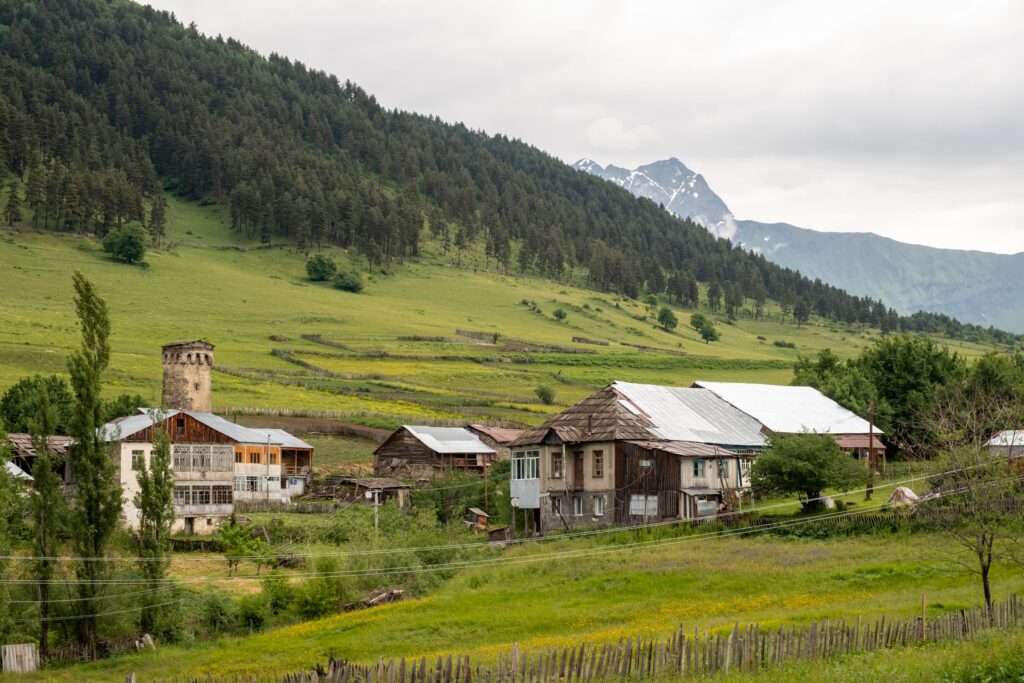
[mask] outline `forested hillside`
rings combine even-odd
[[[655,204],[572,168],[527,144],[425,116],[387,109],[356,85],[277,55],[265,58],[231,38],[204,37],[195,26],[182,26],[172,14],[120,0],[50,0],[0,4],[0,171],[12,179],[7,193],[37,228],[100,233],[126,221],[146,222],[157,240],[162,229],[164,205],[159,189],[229,207],[233,229],[251,238],[292,240],[301,248],[329,245],[357,248],[375,266],[416,254],[425,225],[447,244],[486,243],[487,254],[507,268],[559,278],[572,268],[585,267],[591,287],[635,297],[644,289],[686,302],[696,296],[698,280],[712,284],[727,307],[773,298],[790,307],[847,322],[867,322],[885,330],[899,327],[900,319],[882,303],[808,279],[713,237],[693,222],[672,217]],[[961,334],[978,336],[982,328],[971,328]]]

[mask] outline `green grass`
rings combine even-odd
[[[215,343],[217,364],[226,369],[214,373],[214,408],[229,413],[231,408],[292,409],[388,428],[403,422],[460,422],[469,419],[532,425],[614,379],[684,385],[698,379],[788,383],[796,354],[832,347],[841,357],[855,354],[876,336],[874,331],[831,324],[796,326],[776,319],[721,322],[722,342],[705,345],[687,325],[690,311],[677,310],[682,326],[673,333],[658,329],[643,304],[547,280],[498,273],[478,248],[448,255],[428,239],[420,256],[383,273],[370,273],[364,294],[350,294],[304,279],[304,255],[287,245],[264,247],[230,233],[222,207],[204,207],[169,197],[169,231],[162,248],[147,252],[148,269],[112,263],[94,238],[9,231],[0,234],[0,318],[0,391],[31,372],[63,373],[68,352],[78,343],[71,300],[71,271],[79,269],[95,281],[110,307],[113,325],[111,368],[105,379],[107,392],[132,391],[158,401],[161,372],[158,344],[172,339],[203,337]],[[333,374],[328,378],[271,353],[275,348]],[[556,389],[555,406],[542,405],[533,392],[543,383]],[[499,334],[498,343],[455,335],[458,328]],[[576,354],[525,346],[521,342],[577,348],[592,353]],[[302,339],[302,335],[318,335],[349,347],[345,351]],[[610,341],[607,347],[572,343],[574,336]],[[981,346],[955,344],[956,349],[972,356],[984,351]],[[400,339],[414,335],[446,338],[443,342],[419,342]],[[797,349],[777,348],[770,340],[793,340]],[[568,311],[568,319],[558,323],[551,314],[557,307]],[[351,259],[342,250],[326,250],[342,263]],[[663,351],[638,350],[622,343],[646,345]],[[540,314],[519,302],[535,301]]]
[[[931,643],[909,647],[850,655],[824,661],[801,662],[777,667],[753,674],[735,674],[715,678],[724,682],[764,683],[784,681],[828,681],[832,683],[864,683],[868,681],[885,681],[889,683],[972,683],[1018,682],[1024,679],[1024,632],[992,632],[961,643]]]
[[[909,617],[919,612],[921,595],[926,593],[932,614],[978,604],[982,596],[975,577],[948,569],[935,549],[943,542],[936,536],[899,534],[810,541],[761,536],[748,538],[694,539],[666,546],[614,551],[607,540],[560,541],[506,551],[506,557],[523,563],[465,570],[426,597],[366,611],[343,614],[241,638],[227,638],[190,647],[169,647],[36,676],[53,680],[122,680],[129,671],[148,677],[227,675],[308,668],[332,651],[338,656],[363,663],[380,657],[414,657],[461,651],[489,661],[516,642],[527,649],[577,644],[582,640],[608,642],[624,636],[663,636],[675,628],[730,629],[735,622],[776,626],[824,619],[869,620],[882,615]],[[1024,589],[1024,576],[1015,568],[1000,566],[994,577],[997,598]],[[572,560],[548,558],[541,554],[584,547],[595,552]],[[649,539],[645,535],[621,534],[619,542]]]

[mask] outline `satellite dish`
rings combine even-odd
[[[512,497],[510,501],[511,506],[514,508],[518,508],[520,505],[520,501],[518,497]]]
[[[374,495],[374,492],[370,490],[367,490],[364,495],[367,500],[372,499]]]

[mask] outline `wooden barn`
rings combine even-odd
[[[374,472],[376,476],[406,479],[430,479],[447,470],[457,470],[481,474],[497,458],[497,451],[483,442],[477,435],[465,428],[434,427],[405,425],[393,432],[374,452]]]

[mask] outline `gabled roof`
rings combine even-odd
[[[37,454],[33,444],[31,435],[26,433],[11,433],[7,435],[8,440],[12,447],[15,455],[26,458],[36,457]],[[47,443],[50,450],[55,454],[60,456],[66,455],[67,451],[73,440],[70,436],[53,435],[47,437]]]
[[[306,449],[313,450],[313,446],[284,430],[273,428],[247,428],[251,431],[261,435],[264,443],[269,435],[271,443],[278,444],[285,448]]]
[[[267,444],[292,448],[312,449],[312,446],[284,430],[268,428],[249,428],[233,422],[213,413],[206,412],[171,410],[162,410],[143,408],[136,414],[115,419],[101,428],[102,438],[106,441],[117,441],[125,439],[152,426],[158,414],[165,420],[180,414],[184,414],[239,443],[248,444]]]
[[[765,446],[766,438],[758,421],[738,410],[712,393],[703,389],[672,387],[621,382],[616,382],[611,386],[626,399],[625,406],[649,418],[653,425],[651,436],[656,439],[758,448]]]
[[[497,443],[502,444],[507,444],[513,441],[523,434],[523,430],[510,428],[495,427],[479,424],[470,424],[467,428],[485,435],[492,439]]]
[[[422,443],[436,453],[453,454],[492,454],[496,452],[484,443],[474,434],[465,428],[456,428],[404,425],[403,429],[407,430]]]
[[[1003,447],[1010,446],[1020,446],[1024,445],[1024,428],[1013,430],[1004,430],[996,434],[988,441],[986,445],[991,446]]]
[[[657,437],[650,431],[654,424],[651,420],[633,407],[627,407],[628,403],[616,389],[614,385],[610,385],[547,420],[539,426],[528,431],[509,445],[514,446],[535,445],[544,442],[550,432],[554,432],[561,441],[569,443],[587,441],[644,440]]]
[[[866,434],[870,431],[868,422],[811,387],[697,381],[693,386],[707,389],[741,411],[754,418],[770,431],[779,433]],[[879,435],[883,432],[875,427],[874,432]]]

